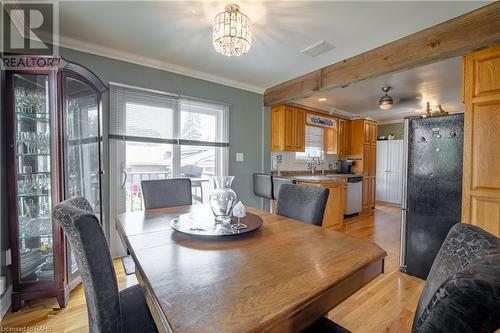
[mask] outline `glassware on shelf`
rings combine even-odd
[[[235,192],[231,189],[231,185],[234,178],[234,176],[213,176],[214,184],[214,190],[209,198],[210,205],[215,217],[216,222],[227,224],[231,223],[231,213],[233,208],[237,201],[237,196]]]

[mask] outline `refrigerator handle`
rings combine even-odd
[[[401,237],[400,246],[400,271],[405,272],[406,272],[406,221],[406,210],[404,209],[402,210],[401,211],[401,222],[400,239]]]
[[[404,124],[403,150],[403,157],[402,180],[402,196],[401,207],[403,210],[407,209],[407,188],[408,174],[409,152],[409,125],[410,119],[405,119]]]

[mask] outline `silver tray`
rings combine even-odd
[[[215,237],[239,235],[251,232],[261,227],[263,223],[262,218],[254,214],[248,213],[245,217],[240,219],[240,223],[246,227],[240,229],[236,229],[235,226],[238,222],[236,218],[232,218],[231,223],[227,225],[224,225],[216,222],[213,215],[204,214],[200,214],[200,212],[193,212],[191,213],[185,214],[171,220],[170,224],[173,229],[179,232],[198,236]]]

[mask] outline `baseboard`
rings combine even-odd
[[[11,305],[12,296],[11,298],[12,290],[12,285],[10,285],[7,290],[0,298],[0,320],[2,320],[8,311]]]

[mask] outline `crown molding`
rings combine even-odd
[[[178,74],[224,85],[260,94],[264,94],[265,88],[226,78],[200,71],[195,70],[182,66],[136,54],[96,44],[82,41],[64,36],[59,36],[59,41],[58,46],[83,52],[114,59],[131,63]]]

